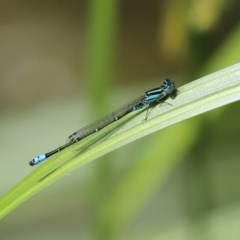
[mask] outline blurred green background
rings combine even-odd
[[[68,135],[83,126],[135,98],[146,90],[160,85],[164,77],[172,78],[180,86],[202,76],[239,62],[240,56],[240,2],[235,0],[211,0],[129,1],[125,0],[55,1],[18,1],[0,1],[0,103],[1,161],[0,174],[1,178],[0,195],[3,195],[35,168],[28,167],[28,162],[34,156],[54,148],[64,143]],[[240,152],[239,147],[240,123],[239,103],[235,103],[176,125],[124,147],[75,171],[27,201],[2,220],[0,224],[0,239],[15,240],[69,239],[106,240],[125,239],[179,239],[240,239]]]

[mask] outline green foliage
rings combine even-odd
[[[67,149],[57,154],[37,168],[4,196],[0,200],[0,219],[5,216],[34,195],[70,172],[120,147],[166,127],[160,134],[148,137],[146,142],[141,141],[137,143],[137,152],[130,149],[127,155],[131,163],[117,181],[114,175],[113,155],[108,156],[107,160],[99,159],[95,172],[95,176],[86,183],[92,198],[85,196],[93,212],[90,217],[92,222],[90,239],[134,239],[180,239],[196,233],[200,236],[206,232],[206,223],[218,232],[227,229],[227,225],[234,225],[231,217],[235,215],[232,209],[230,218],[227,213],[222,214],[221,220],[217,219],[218,214],[213,213],[205,215],[203,209],[207,210],[209,197],[203,190],[216,183],[215,174],[210,174],[211,181],[207,182],[204,174],[211,170],[201,171],[199,166],[195,167],[190,164],[184,167],[191,169],[185,175],[194,175],[197,171],[199,175],[186,178],[191,187],[184,189],[186,197],[185,202],[190,203],[185,205],[188,219],[163,233],[151,222],[151,227],[149,231],[138,229],[138,233],[131,237],[125,237],[128,228],[135,223],[147,204],[153,197],[159,187],[164,181],[180,164],[184,165],[185,160],[200,160],[207,144],[213,149],[213,143],[220,142],[222,137],[211,139],[212,142],[204,144],[210,137],[209,131],[205,131],[206,139],[201,140],[207,122],[212,122],[208,114],[205,119],[199,116],[192,121],[182,121],[189,118],[239,100],[240,84],[239,74],[240,68],[239,64],[240,48],[239,42],[240,32],[240,24],[224,25],[228,20],[232,21],[229,10],[233,9],[234,1],[170,1],[161,6],[158,17],[158,27],[153,19],[154,35],[144,24],[148,19],[142,17],[141,28],[133,27],[120,39],[118,26],[121,6],[117,1],[101,1],[91,0],[90,5],[88,40],[86,82],[91,96],[90,100],[95,114],[94,118],[99,116],[102,109],[109,108],[109,100],[113,86],[116,45],[123,40],[132,32],[141,30],[140,36],[131,39],[132,43],[129,53],[124,60],[136,54],[135,62],[129,68],[137,67],[141,73],[138,61],[144,55],[131,49],[140,42],[146,40],[148,36],[153,36],[150,45],[159,45],[154,47],[154,52],[161,61],[158,66],[159,72],[166,71],[171,73],[180,69],[177,73],[175,79],[179,92],[175,100],[168,99],[166,103],[151,109],[148,121],[143,121],[146,115],[145,111],[133,113],[108,127]],[[218,122],[223,130],[225,126],[220,119],[226,108],[221,108],[222,115],[214,115],[214,127]],[[135,18],[134,12],[138,9],[139,5],[134,3],[130,12],[132,16],[124,20],[125,24]],[[221,157],[217,155],[222,150],[217,148],[208,154],[212,161]],[[233,124],[236,115],[235,111],[229,122],[235,127],[238,123]],[[150,61],[146,58],[146,69],[150,69],[153,56]],[[179,82],[184,79],[190,83],[179,87]],[[222,179],[225,168],[223,165],[218,178]],[[147,77],[148,82],[147,86],[152,87],[151,79]],[[227,139],[228,144],[232,145],[235,140]],[[197,80],[193,80],[196,76],[206,76]],[[210,189],[210,196],[214,195],[214,190]],[[213,202],[221,201],[216,197]],[[171,203],[165,207],[171,209]],[[216,153],[216,158],[210,157]],[[156,44],[156,35],[159,39]],[[144,53],[144,48],[140,50]],[[152,17],[151,13],[147,16]]]
[[[240,69],[240,64],[225,69],[190,83],[178,89],[178,97],[173,100],[168,100],[169,104],[151,109],[151,112],[147,121],[142,122],[146,113],[145,111],[129,116],[114,123],[97,133],[92,135],[76,144],[76,146],[68,148],[57,154],[36,170],[20,183],[0,201],[0,217],[2,217],[30,197],[66,174],[87,163],[117,148],[158,130],[191,117],[238,100],[240,99],[240,81],[239,77]],[[107,222],[112,224],[115,220],[120,221],[120,225],[126,223],[135,213],[144,200],[152,191],[157,182],[165,176],[170,169],[178,162],[180,156],[184,155],[186,149],[192,145],[196,132],[192,129],[189,135],[184,134],[185,130],[183,126],[178,132],[178,137],[173,137],[174,133],[169,132],[167,137],[163,135],[161,140],[157,144],[163,145],[170,144],[170,148],[164,147],[165,151],[161,152],[161,161],[151,156],[157,156],[155,147],[159,148],[155,143],[150,152],[146,151],[145,155],[140,160],[134,169],[125,179],[114,192],[109,201],[103,209],[103,214],[107,216]],[[136,196],[139,203],[126,201],[133,189],[135,189],[134,194],[134,201]],[[181,140],[183,135],[185,136],[184,141]],[[114,213],[117,209],[118,213]]]

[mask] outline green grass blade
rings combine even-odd
[[[57,154],[39,167],[31,174],[23,180],[8,193],[0,199],[0,218],[2,218],[19,205],[44,188],[66,174],[87,163],[111,151],[149,134],[189,118],[219,107],[230,103],[240,99],[240,64],[237,64],[197,80],[178,88],[178,96],[173,100],[171,99],[167,100],[167,104],[162,104],[151,109],[147,121],[142,121],[146,116],[146,111],[142,110],[132,114],[114,123],[97,133],[68,148]]]

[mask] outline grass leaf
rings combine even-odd
[[[178,88],[178,96],[174,99],[168,99],[167,101],[149,110],[149,116],[147,121],[144,121],[146,114],[145,110],[138,111],[129,115],[94,134],[57,154],[39,167],[23,180],[4,196],[0,200],[0,218],[2,218],[19,205],[44,188],[70,172],[83,165],[111,151],[136,140],[149,134],[184,120],[208,111],[230,103],[240,99],[240,63],[224,69],[204,77]]]

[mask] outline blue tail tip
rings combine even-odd
[[[33,166],[45,160],[46,158],[46,154],[41,154],[43,155],[40,155],[32,159],[29,163],[30,166]]]

